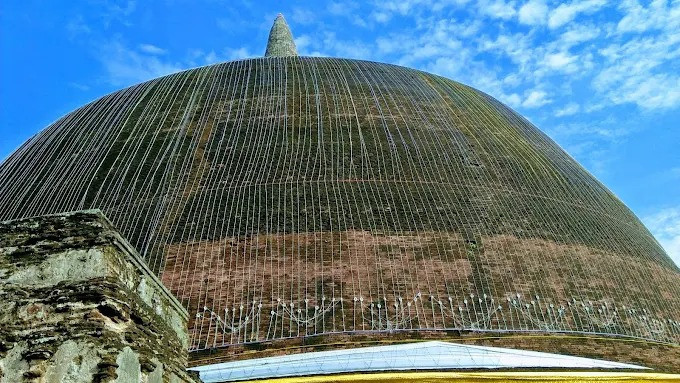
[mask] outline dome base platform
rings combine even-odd
[[[375,383],[395,383],[410,382],[443,383],[451,382],[460,383],[479,383],[524,382],[541,383],[572,382],[671,382],[680,381],[680,375],[674,374],[617,372],[608,372],[596,371],[590,372],[512,371],[495,371],[493,372],[392,372],[388,373],[312,376],[258,380],[261,383],[328,383],[332,382]]]
[[[518,350],[535,351],[603,360],[614,362],[633,364],[650,368],[655,372],[680,373],[680,347],[670,344],[626,337],[599,336],[590,334],[574,333],[561,334],[555,333],[549,335],[545,334],[525,332],[502,333],[494,332],[460,332],[454,331],[404,332],[390,334],[339,334],[256,343],[237,347],[218,348],[207,350],[190,352],[189,367],[194,367],[248,359],[256,359],[321,351],[388,345],[393,345],[434,340],[458,343],[456,344],[508,348]]]

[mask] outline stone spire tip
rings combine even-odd
[[[282,14],[279,12],[270,31],[266,50],[265,57],[274,57],[297,56],[297,51],[292,34]]]

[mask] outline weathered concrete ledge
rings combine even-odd
[[[186,372],[188,352],[187,312],[149,269],[139,255],[99,210],[90,210],[0,222],[0,382],[192,382],[198,380]]]

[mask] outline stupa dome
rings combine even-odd
[[[400,66],[357,60],[298,56],[284,18],[276,18],[265,57],[222,63],[161,77],[109,94],[64,116],[25,143],[0,165],[0,220],[93,208],[101,209],[140,252],[150,267],[190,311],[191,351],[221,349],[225,359],[287,352],[295,345],[341,348],[372,341],[401,342],[410,339],[452,339],[466,332],[514,334],[574,334],[635,339],[672,344],[680,343],[680,271],[636,216],[604,186],[528,120],[489,95],[449,79]]]

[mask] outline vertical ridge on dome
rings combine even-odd
[[[294,56],[298,56],[292,34],[282,14],[280,12],[276,18],[270,31],[268,42],[265,54],[265,57],[273,57]]]

